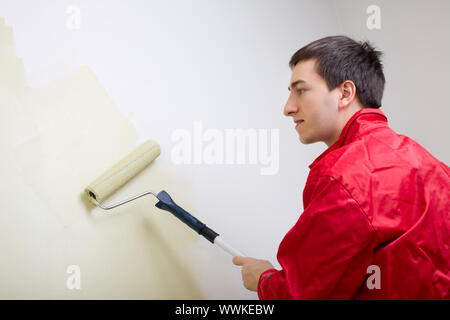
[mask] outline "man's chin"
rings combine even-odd
[[[318,141],[315,140],[306,138],[301,135],[299,135],[299,139],[302,144],[307,145],[312,144]]]

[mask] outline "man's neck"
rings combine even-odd
[[[338,131],[337,129],[334,135],[334,136],[327,141],[324,141],[328,147],[329,147],[335,143],[339,138],[341,134],[343,129],[347,123],[353,116],[355,113],[362,109],[363,108],[355,104],[354,106],[350,106],[347,108],[341,111],[342,113],[340,118],[338,121]]]

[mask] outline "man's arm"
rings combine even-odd
[[[259,299],[345,299],[352,298],[364,282],[367,267],[372,264],[373,256],[372,240],[375,235],[374,230],[367,217],[359,205],[339,182],[330,176],[324,176],[310,186],[314,190],[308,205],[293,228],[286,235],[280,245],[277,257],[283,270],[268,269],[261,273],[257,288]]]

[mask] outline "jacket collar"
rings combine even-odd
[[[309,165],[310,170],[324,157],[329,153],[349,143],[362,134],[366,132],[372,128],[371,124],[378,123],[382,123],[382,125],[387,126],[388,119],[380,109],[370,108],[365,108],[356,112],[348,121],[344,127],[342,131],[338,140],[332,145],[327,149]]]

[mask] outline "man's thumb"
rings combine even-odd
[[[232,262],[236,265],[241,266],[245,263],[246,259],[245,257],[239,256],[234,256]]]
[[[239,256],[234,256],[233,259],[233,263],[238,266],[243,266],[250,258]]]

